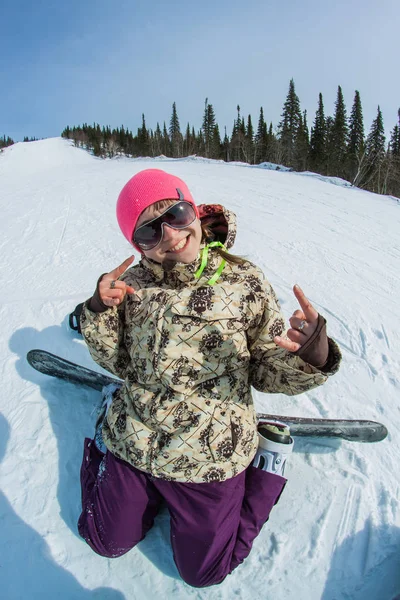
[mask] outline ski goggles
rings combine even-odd
[[[156,247],[163,239],[164,224],[174,229],[184,229],[196,220],[196,215],[195,211],[192,205],[185,201],[180,201],[171,206],[159,216],[145,223],[136,229],[133,236],[133,242],[143,250],[150,250]]]

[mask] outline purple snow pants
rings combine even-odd
[[[248,556],[255,538],[268,518],[272,508],[279,498],[286,482],[284,478],[255,468],[251,466],[237,476],[223,482],[207,483],[182,483],[162,480],[138,470],[109,452],[105,456],[99,451],[92,440],[86,437],[81,472],[82,500],[82,511],[78,524],[79,533],[96,553],[106,557],[117,557],[127,552],[142,540],[152,526],[156,515],[162,503],[167,505],[171,520],[171,541],[175,563],[183,580],[192,586],[203,587],[219,583]]]

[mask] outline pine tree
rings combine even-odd
[[[363,163],[365,160],[365,140],[363,118],[361,101],[359,92],[356,90],[349,123],[349,140],[347,156],[347,176],[354,185],[357,185],[357,181],[362,171]]]
[[[265,157],[265,161],[274,163],[274,162],[279,164],[278,156],[280,152],[280,144],[273,130],[272,122],[270,122],[269,131],[268,129],[267,145]]]
[[[243,148],[243,152],[245,161],[253,165],[254,147],[254,131],[250,114],[248,115],[247,126],[245,129],[245,136]]]
[[[191,154],[189,149],[190,147],[190,140],[191,136],[190,125],[188,121],[187,125],[183,143],[183,156],[188,156]]]
[[[103,148],[103,155],[104,157],[108,156],[109,149],[108,146],[109,139],[108,132],[108,127],[103,126],[101,131],[101,135]],[[110,135],[111,137],[111,133],[110,131]]]
[[[242,151],[245,141],[246,131],[244,121],[241,116],[240,111],[240,107],[241,106],[237,105],[237,118],[234,122],[232,133],[230,146],[232,155],[230,160],[239,161],[243,160],[243,151]]]
[[[296,171],[304,171],[307,169],[309,152],[309,133],[307,121],[307,111],[304,111],[303,116],[301,116],[300,121],[299,127],[296,135],[295,144],[295,162],[294,167]]]
[[[242,162],[247,162],[246,149],[247,140],[246,137],[246,126],[244,117],[242,117],[238,133],[238,136],[240,152],[238,160]]]
[[[93,152],[94,155],[99,157],[104,155],[104,151],[103,147],[101,130],[99,124],[94,124],[93,128],[91,128],[89,135],[90,142],[92,146]]]
[[[205,100],[205,107],[203,119],[202,129],[202,133],[204,149],[204,157],[211,157],[211,148],[215,125],[216,121],[214,111],[212,105],[208,103],[208,97]]]
[[[190,125],[191,124],[187,123],[186,131],[184,139],[184,150],[183,155],[186,156],[190,156],[196,153],[196,137],[193,127],[191,131]]]
[[[193,149],[192,154],[196,155],[200,154],[201,142],[201,137],[198,133],[197,135],[195,129],[192,125],[191,137],[193,145]]]
[[[163,133],[163,137],[162,135],[163,141],[163,145],[162,143],[163,149],[162,154],[166,156],[171,156],[171,141],[167,130],[165,121],[164,120]]]
[[[382,160],[385,154],[385,137],[384,132],[383,119],[381,111],[378,105],[377,115],[372,124],[371,129],[366,142],[366,151],[369,156],[374,156],[374,160]]]
[[[391,137],[389,145],[389,150],[390,172],[388,180],[388,193],[389,193],[400,198],[400,108],[398,111],[398,124],[395,125],[391,134]]]
[[[211,149],[211,157],[215,159],[220,159],[222,155],[222,147],[220,135],[219,128],[218,124],[215,124],[212,134]]]
[[[295,146],[299,128],[302,126],[302,120],[299,99],[295,91],[294,79],[291,79],[287,96],[283,109],[282,119],[278,126],[278,132],[283,164],[291,167],[295,167],[296,158],[295,153]]]
[[[257,130],[255,137],[254,144],[254,152],[253,163],[257,164],[266,160],[266,154],[268,142],[268,138],[267,125],[264,119],[263,109],[261,106]]]
[[[334,120],[332,116],[328,116],[325,121],[326,127],[326,170],[325,174],[329,174],[331,171],[331,167],[332,159],[334,152],[333,128],[334,124]]]
[[[377,115],[372,124],[371,129],[366,141],[366,153],[368,168],[366,176],[363,183],[363,187],[378,193],[384,193],[385,183],[385,160],[386,156],[385,145],[385,138],[382,113],[378,105]]]
[[[400,157],[400,108],[398,111],[398,124],[395,125],[391,134],[390,146],[390,150],[393,156]]]
[[[201,154],[201,150],[203,143],[203,137],[201,128],[196,134],[193,127],[194,135],[196,152],[197,154]]]
[[[224,131],[223,150],[223,158],[226,162],[230,162],[231,158],[230,149],[230,142],[229,138],[227,134],[227,129],[225,125]]]
[[[329,158],[330,171],[327,174],[339,177],[346,177],[346,163],[348,139],[348,130],[347,117],[342,90],[340,86],[338,86],[337,99],[335,105],[335,114],[331,134],[331,146],[330,150],[331,154]]]
[[[140,156],[150,156],[150,138],[149,133],[146,126],[145,120],[145,116],[146,115],[142,114],[142,127],[138,128],[137,137],[137,150]]]
[[[124,151],[126,147],[126,134],[125,129],[123,125],[120,126],[122,127],[118,130],[117,131],[118,139],[119,151]]]
[[[170,122],[169,131],[169,135],[171,143],[172,157],[182,157],[183,142],[183,138],[180,130],[180,126],[176,107],[176,103],[174,101],[172,109],[172,114]]]
[[[202,145],[201,152],[205,157],[209,157],[209,150],[211,134],[208,124],[208,98],[205,99],[205,104],[203,116],[202,129]]]
[[[326,155],[327,131],[326,122],[324,114],[323,96],[320,92],[318,107],[315,117],[314,124],[311,131],[310,150],[310,169],[318,173],[326,174]]]
[[[156,131],[155,129],[153,144],[154,152],[154,156],[160,156],[163,152],[162,132],[160,127],[159,122],[157,122]]]

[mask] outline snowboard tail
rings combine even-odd
[[[346,419],[332,419],[299,417],[283,416],[270,414],[257,413],[259,421],[268,420],[281,420],[288,425],[293,436],[310,437],[317,437],[340,438],[349,441],[355,441],[367,443],[381,441],[386,438],[388,432],[386,427],[381,423],[368,420]]]
[[[74,384],[87,386],[93,389],[101,391],[103,387],[112,383],[122,383],[122,381],[114,377],[106,375],[84,367],[43,350],[35,349],[29,351],[27,355],[27,361],[34,369],[44,374],[58,378]]]
[[[382,423],[366,420],[325,419],[321,418],[295,417],[273,414],[258,413],[257,417],[260,421],[265,420],[276,420],[284,422],[288,425],[293,436],[338,438],[350,441],[355,441],[367,443],[376,442],[385,439],[388,433],[387,428]],[[112,384],[123,384],[122,380],[81,366],[44,350],[34,349],[28,352],[27,357],[28,363],[36,370],[44,374],[58,378],[77,385],[87,386],[93,389],[101,391],[103,387]]]

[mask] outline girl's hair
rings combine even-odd
[[[208,243],[214,241],[223,241],[222,239],[218,240],[217,237],[213,231],[213,224],[217,224],[219,222],[219,218],[217,215],[214,219],[212,215],[208,215],[206,219],[206,223],[201,222],[202,240]],[[228,252],[219,247],[214,248],[218,254],[229,263],[240,264],[247,262],[246,259]],[[177,203],[177,199],[164,199],[166,200],[161,200],[151,205],[152,208],[156,211],[163,211],[173,204]]]
[[[150,208],[154,210],[155,211],[163,211],[167,209],[170,206],[180,201],[176,199],[164,199],[166,200],[161,200],[156,202],[152,204],[144,210],[148,210]]]

